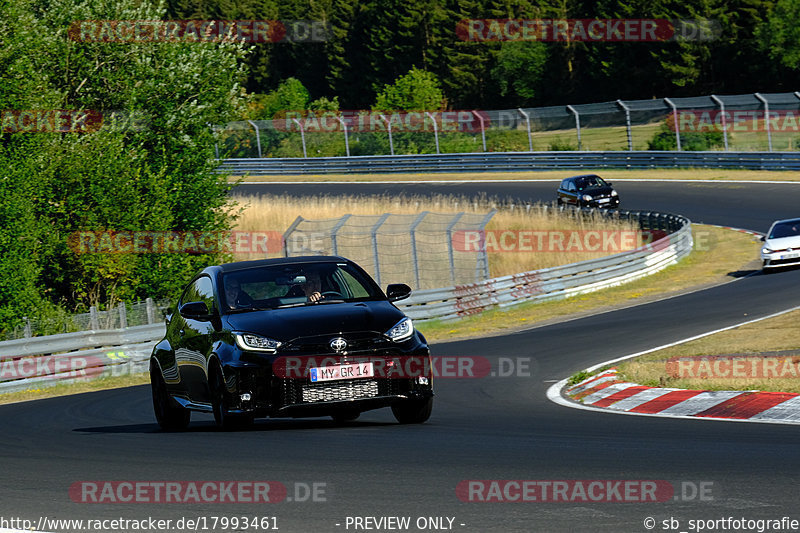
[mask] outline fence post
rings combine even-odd
[[[306,140],[305,139],[304,133],[304,129],[302,125],[297,118],[293,118],[292,120],[297,124],[300,130],[301,135],[301,139],[303,150],[303,158],[307,158]]]
[[[258,157],[260,158],[262,157],[262,153],[260,139],[260,134],[258,126],[251,120],[246,121],[255,129],[256,135],[257,145],[257,149]]]
[[[390,147],[390,155],[394,155],[392,132],[391,122],[386,118],[384,114],[380,114],[379,117],[383,120],[384,120],[387,125],[389,139]]]
[[[581,131],[579,114],[577,110],[571,105],[567,105],[566,107],[569,111],[573,113],[575,117],[577,134],[578,148],[579,152],[582,148],[581,139]]]
[[[213,126],[209,123],[207,123],[207,125],[210,129],[212,133],[212,137],[214,137],[215,142],[214,147],[215,145],[215,155],[217,160],[220,160],[218,143],[216,139],[215,130]]]
[[[146,298],[145,302],[146,304],[146,310],[147,324],[151,324],[155,323],[155,306],[152,298]]]
[[[298,216],[282,236],[282,241],[284,252],[284,257],[289,257],[288,238],[294,231],[300,223],[304,220],[302,216]]]
[[[372,242],[373,246],[373,251],[375,270],[375,274],[376,280],[379,286],[381,285],[380,265],[379,258],[377,239],[377,232],[380,227],[386,220],[390,215],[390,213],[384,213],[377,222],[371,229]]]
[[[526,121],[527,132],[529,144],[529,151],[533,151],[532,135],[531,131],[530,122],[530,117],[522,108],[518,108],[518,111],[522,114]]]
[[[759,93],[754,93],[755,96],[764,104],[765,108],[764,118],[767,135],[768,141],[768,151],[772,153],[772,148],[771,131],[769,117],[769,105],[767,100]]]
[[[631,128],[630,109],[623,101],[618,99],[617,104],[621,106],[625,113],[626,121],[626,125],[628,145],[628,150],[633,152],[632,133]]]
[[[436,153],[440,155],[440,150],[438,134],[438,130],[435,118],[428,112],[426,110],[425,115],[432,119],[433,124],[435,137]]]
[[[350,214],[344,214],[341,218],[337,223],[331,230],[332,253],[334,256],[338,254],[338,247],[336,239],[337,233],[352,215]]]
[[[124,302],[120,302],[118,306],[119,311],[120,323],[120,328],[128,328],[127,319],[127,313],[126,306]]]
[[[25,323],[23,334],[24,338],[31,338],[32,336],[32,329],[30,319],[26,316],[24,316],[23,319]]]
[[[471,110],[472,114],[479,120],[481,127],[481,131],[483,151],[484,153],[487,151],[486,142],[484,122],[483,117],[481,117],[475,110]]]
[[[347,124],[346,123],[342,118],[341,116],[336,116],[337,120],[342,124],[344,131],[345,142],[346,150],[346,157],[350,157],[349,141]]]
[[[488,255],[485,245],[479,256],[481,258],[483,269],[484,279],[490,279],[490,274],[488,260]],[[481,231],[485,231],[485,227],[497,211],[496,209],[492,209],[484,218],[480,223],[480,227]],[[478,276],[476,272],[476,281],[479,281]],[[476,265],[476,271],[477,269],[478,265]]]
[[[90,306],[89,310],[90,320],[90,330],[99,330],[99,319],[97,309],[95,306]]]
[[[410,228],[412,251],[412,259],[414,264],[414,268],[416,284],[418,291],[421,287],[420,278],[420,274],[417,250],[415,234],[416,228],[428,214],[428,211],[424,211],[415,219]]]
[[[672,107],[673,111],[673,119],[676,138],[677,151],[681,151],[681,143],[678,118],[677,107],[669,98],[664,98],[665,102]]]
[[[727,131],[727,125],[725,111],[724,103],[717,96],[712,94],[710,97],[713,100],[720,106],[720,110],[722,121],[723,134],[725,151],[729,150]]]
[[[448,250],[451,279],[451,282],[454,286],[456,282],[455,277],[454,252],[453,247],[453,238],[452,231],[454,227],[463,216],[465,213],[460,211],[451,221],[447,228],[448,246]]]

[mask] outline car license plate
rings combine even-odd
[[[310,368],[310,374],[311,382],[316,382],[342,380],[350,379],[374,377],[374,368],[372,362],[338,365],[314,368]]]
[[[607,203],[611,200],[607,198],[602,198],[597,201],[600,203]]]
[[[791,259],[800,257],[800,252],[792,252],[794,253],[790,253],[781,255],[781,259]]]

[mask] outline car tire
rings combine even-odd
[[[557,205],[559,206],[563,206],[564,204],[563,200],[559,197],[557,200]]]
[[[432,412],[433,398],[421,400],[405,400],[404,402],[393,405],[391,409],[398,422],[402,424],[418,424],[423,423],[428,420]]]
[[[212,410],[215,421],[218,427],[227,430],[241,429],[253,424],[254,418],[252,415],[233,414],[228,412],[229,408],[228,397],[223,374],[220,366],[216,364],[211,374],[210,387],[212,402]]]
[[[180,407],[174,406],[168,393],[164,379],[158,366],[155,362],[151,362],[150,369],[151,390],[152,394],[154,412],[158,425],[165,431],[178,431],[185,430],[190,422],[191,412],[187,409]]]
[[[340,423],[344,423],[353,421],[359,418],[361,411],[344,410],[335,413],[330,416],[335,422]]]

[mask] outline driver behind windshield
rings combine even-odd
[[[320,273],[315,271],[306,271],[304,273],[305,281],[294,285],[290,288],[286,295],[290,297],[305,296],[309,302],[318,302],[326,297],[322,294],[322,283]]]
[[[225,295],[226,303],[229,309],[243,308],[252,306],[254,302],[251,296],[242,289],[238,279],[233,278],[225,281]]]

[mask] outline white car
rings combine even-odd
[[[764,243],[761,250],[762,269],[766,269],[794,265],[800,265],[800,218],[775,221],[770,228],[766,235],[762,239]]]

